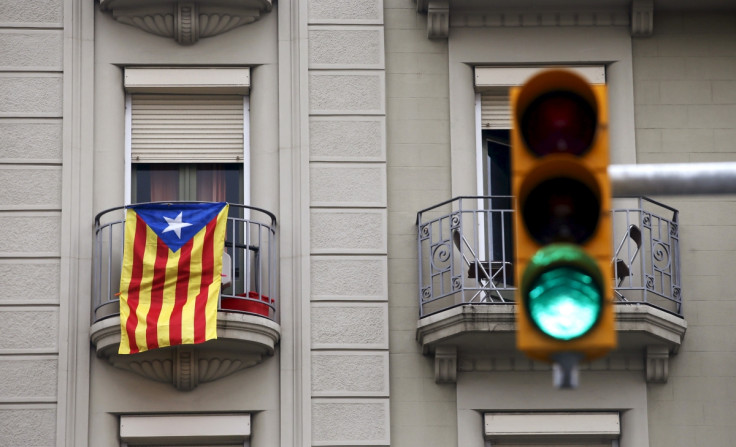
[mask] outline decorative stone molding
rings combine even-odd
[[[492,27],[496,28],[515,27],[585,27],[624,26],[629,25],[630,21],[626,11],[596,10],[592,11],[555,11],[533,12],[506,11],[472,12],[454,12],[450,25],[454,27]]]
[[[496,305],[463,305],[419,319],[416,335],[424,353],[435,357],[435,382],[440,383],[450,383],[456,380],[457,372],[529,371],[549,369],[549,365],[529,360],[515,350],[515,304],[500,304]],[[646,380],[651,383],[662,383],[667,381],[669,356],[677,353],[687,328],[685,320],[660,309],[644,304],[618,304],[616,308],[616,324],[620,346],[615,353],[590,363],[581,364],[581,370],[623,371],[628,370],[644,371]]]
[[[631,37],[650,37],[653,33],[653,14],[654,4],[653,0],[633,0],[631,6]]]
[[[144,353],[134,355],[130,360],[126,356],[114,355],[108,358],[109,362],[115,367],[133,372],[152,380],[171,384],[180,391],[189,391],[195,388],[200,384],[217,380],[240,370],[256,365],[262,361],[261,354],[238,354],[237,358],[233,358],[233,354],[228,352],[197,349],[192,345],[184,345],[176,347],[165,348],[160,352],[149,351]],[[163,356],[164,351],[169,358]]]
[[[450,10],[452,6],[452,0],[415,0],[418,12],[427,14],[428,39],[448,39],[450,26],[456,27],[583,27],[630,26],[633,37],[651,36],[653,31],[653,0],[632,0],[630,12],[624,9],[582,10],[518,11],[489,10],[485,11],[471,10],[454,10],[450,19]]]
[[[657,345],[655,346],[647,346],[646,351],[646,378],[648,383],[666,383],[668,378],[669,351],[667,346]]]
[[[161,0],[150,0],[143,2],[132,0],[100,0],[101,10],[111,11],[113,18],[119,22],[136,27],[146,32],[160,36],[172,38],[182,45],[192,45],[200,39],[217,35],[258,20],[262,13],[272,10],[272,0],[203,0],[195,1]]]
[[[429,39],[447,39],[449,35],[450,18],[449,1],[445,0],[443,1],[429,1],[427,7],[427,21],[428,25],[427,30]]]
[[[195,345],[185,345],[156,349],[133,355],[117,355],[120,338],[120,317],[111,317],[97,322],[91,328],[91,340],[96,349],[98,357],[104,358],[115,367],[136,373],[151,380],[171,384],[180,391],[188,391],[196,388],[199,384],[218,380],[240,370],[262,363],[264,356],[271,356],[280,337],[280,326],[273,321],[257,316],[239,313],[219,311],[218,316],[218,339]]]
[[[458,372],[503,372],[516,371],[520,372],[539,371],[552,371],[552,365],[531,360],[520,353],[505,353],[481,354],[476,353],[463,355],[459,361],[457,368]],[[611,354],[605,357],[592,362],[584,362],[579,365],[580,371],[644,371],[646,366],[642,355],[637,351],[631,351]]]
[[[454,346],[440,346],[436,349],[435,356],[435,383],[455,383],[457,379],[457,348]]]

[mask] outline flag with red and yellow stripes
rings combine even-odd
[[[120,284],[120,312],[122,337],[119,354],[137,353],[160,347],[199,343],[216,338],[217,310],[218,297],[221,284],[222,261],[228,209],[227,202],[215,203],[143,204],[130,206],[126,212],[123,261]]]

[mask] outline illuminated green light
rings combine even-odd
[[[570,340],[586,334],[597,322],[601,313],[603,300],[600,284],[600,274],[594,260],[573,244],[553,244],[540,250],[533,258],[524,276],[523,284],[526,309],[532,321],[546,335],[559,340]]]
[[[561,267],[544,273],[536,280],[528,294],[528,303],[530,316],[542,332],[556,339],[569,340],[585,334],[596,322],[601,308],[601,294],[589,275],[567,267]]]

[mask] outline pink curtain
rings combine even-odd
[[[155,169],[151,169],[150,181],[151,187],[151,201],[174,201],[179,200],[179,165],[157,165]]]
[[[197,200],[202,201],[226,201],[226,191],[225,172],[221,165],[210,165],[197,168]]]

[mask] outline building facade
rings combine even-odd
[[[495,1],[463,0],[39,0],[1,0],[0,5],[0,222],[4,231],[0,249],[0,446],[151,446],[160,445],[361,446],[613,445],[634,446],[736,445],[736,355],[734,283],[736,224],[733,196],[615,198],[613,241],[619,347],[604,359],[582,365],[578,390],[555,390],[550,365],[530,361],[516,351],[508,180],[509,90],[545,67],[565,67],[608,89],[612,164],[736,161],[736,5],[724,0]],[[139,201],[230,201],[231,224],[216,341],[119,356],[120,320],[116,308],[120,271],[122,208]]]

